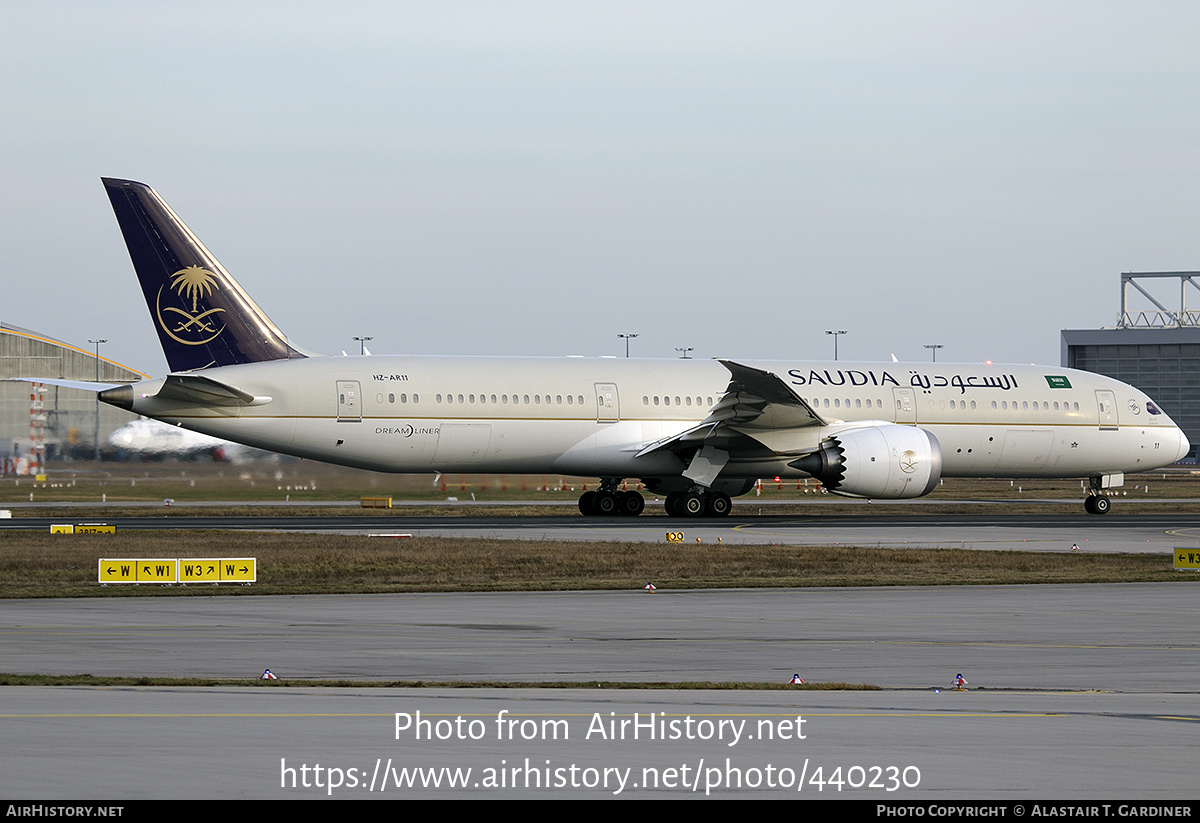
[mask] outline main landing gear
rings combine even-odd
[[[586,516],[636,516],[641,514],[645,506],[644,496],[637,491],[622,491],[616,488],[622,479],[602,479],[598,490],[584,492],[580,497],[578,504],[580,512]],[[665,508],[668,515],[674,517],[724,517],[729,515],[732,507],[731,497],[727,494],[697,487],[684,492],[671,492],[665,498]]]
[[[586,516],[636,516],[641,514],[644,509],[645,503],[643,496],[637,491],[621,491],[615,488],[619,481],[602,481],[601,488],[595,491],[586,491],[580,496],[578,504],[580,512]]]
[[[709,490],[692,489],[686,492],[676,492],[668,494],[665,501],[665,508],[668,515],[674,517],[697,517],[701,516],[716,517],[724,517],[729,515],[732,505],[730,496],[721,492],[716,492]]]
[[[1090,514],[1106,514],[1110,510],[1111,502],[1107,496],[1103,494],[1092,494],[1085,498],[1084,507],[1086,512]]]

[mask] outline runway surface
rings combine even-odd
[[[1194,695],[943,693],[923,692],[832,693],[627,691],[204,689],[8,689],[4,693],[5,763],[0,788],[8,798],[395,798],[623,798],[632,799],[737,798],[852,799],[923,806],[974,800],[1176,800],[1195,797],[1197,719]],[[644,724],[636,740],[630,727],[609,736],[609,720],[631,721],[675,724],[653,740]],[[417,712],[429,731],[416,740]]]
[[[648,517],[628,518],[587,518],[579,516],[469,516],[353,515],[224,517],[175,512],[155,516],[107,518],[92,512],[78,518],[18,517],[0,521],[0,530],[25,529],[47,530],[53,522],[105,522],[126,529],[248,529],[390,535],[647,542],[665,542],[667,533],[682,533],[684,542],[809,545],[843,545],[897,547],[947,547],[1002,550],[1071,551],[1076,544],[1086,551],[1169,553],[1176,547],[1200,548],[1200,514],[1180,513],[1141,514],[1124,513],[1101,517],[1078,514],[1011,514],[984,508],[969,514],[884,513],[867,516],[778,515],[732,516],[725,519]]]
[[[909,689],[949,685],[955,672],[969,670],[974,685],[994,688],[1195,692],[1200,583],[1164,584],[712,590],[152,598],[0,601],[5,670],[12,672],[202,677],[253,677],[267,668],[292,678],[491,681],[694,680],[784,682],[796,671],[806,680],[839,681]]]
[[[739,796],[849,797],[888,801],[1044,798],[1194,798],[1194,768],[1200,749],[1198,685],[1200,583],[1126,585],[339,596],[111,599],[0,602],[6,670],[256,678],[268,666],[282,679],[271,689],[141,688],[5,688],[0,729],[7,746],[0,791],[11,797],[328,797],[332,766],[342,771],[333,796],[612,797],[624,768],[626,797]],[[786,682],[795,673],[809,680],[875,683],[882,692],[627,691],[586,688],[597,680]],[[278,689],[292,677],[399,680],[572,681],[581,689]],[[648,718],[676,721],[681,738],[620,738],[597,734],[592,723]],[[415,774],[395,768],[472,768],[463,788],[394,787]],[[435,740],[417,740],[411,728],[397,735],[395,715],[419,712]],[[490,788],[483,769],[521,767],[510,782]],[[714,738],[723,721],[749,723],[738,742]],[[519,721],[509,739],[497,736],[499,712]],[[369,788],[381,770],[395,778],[384,793]],[[822,783],[840,766],[838,788],[811,783],[818,765]],[[970,683],[965,693],[948,690],[960,671]],[[475,718],[479,739],[456,737]],[[536,772],[552,783],[532,786]]]

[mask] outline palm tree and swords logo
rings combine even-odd
[[[162,293],[166,286],[160,287],[157,303],[160,327],[174,340],[185,345],[201,345],[211,341],[221,334],[226,326],[216,327],[217,314],[225,312],[224,308],[208,308],[201,311],[200,301],[218,289],[217,276],[202,266],[191,265],[172,274],[170,286],[183,300],[185,308],[162,305]],[[191,312],[185,309],[190,299]]]

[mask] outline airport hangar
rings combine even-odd
[[[1200,443],[1200,311],[1186,309],[1188,286],[1200,290],[1200,272],[1128,272],[1120,275],[1120,311],[1116,327],[1093,330],[1062,330],[1061,335],[1061,365],[1108,376],[1138,387],[1153,399],[1183,430],[1192,445],[1189,458],[1194,460]],[[1161,293],[1169,281],[1178,299],[1178,308],[1170,308],[1158,299],[1140,281],[1156,286]],[[1128,305],[1131,287],[1153,304],[1153,309],[1131,311]]]
[[[93,459],[113,431],[138,417],[134,414],[99,402],[95,396],[83,391],[11,381],[11,378],[47,378],[107,382],[119,385],[146,379],[146,375],[98,355],[98,351],[88,351],[31,330],[0,322],[0,474],[36,474],[44,460]]]

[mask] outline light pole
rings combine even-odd
[[[825,334],[834,336],[835,350],[835,361],[838,361],[838,337],[847,333],[847,330],[826,330]]]
[[[356,336],[351,339],[360,342],[360,355],[365,355],[365,342],[372,340],[374,338],[371,336]]]
[[[681,353],[681,359],[691,359],[690,354],[694,349],[694,347],[676,347],[675,350]]]
[[[636,333],[626,333],[624,334],[618,334],[616,337],[625,339],[626,355],[627,360],[630,357],[629,342],[630,339],[635,338],[640,335]]]
[[[941,344],[927,344],[923,347],[931,350],[932,356],[932,362],[936,362],[936,351],[939,349],[945,347]]]
[[[97,391],[95,405],[94,444],[94,460],[98,462],[100,459],[100,447],[99,436],[100,428],[100,418],[99,393]],[[89,343],[95,344],[95,382],[99,383],[100,371],[100,366],[99,345],[109,342],[105,339],[89,339]]]

